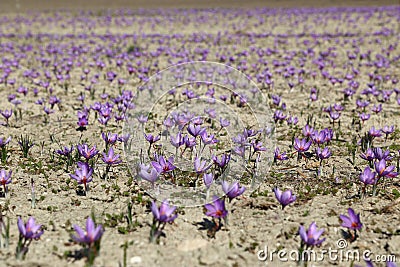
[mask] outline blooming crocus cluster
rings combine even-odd
[[[364,196],[367,193],[366,190],[367,185],[373,185],[373,193],[375,196],[377,184],[385,178],[393,178],[399,175],[394,170],[396,166],[387,164],[392,160],[389,150],[384,151],[380,148],[368,148],[365,152],[360,154],[360,157],[368,162],[369,166],[365,167],[361,173],[359,177],[360,180],[363,184],[363,192]],[[373,167],[374,171],[370,169]]]

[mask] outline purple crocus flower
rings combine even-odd
[[[196,157],[194,163],[194,169],[197,174],[199,174],[203,173],[208,170],[211,166],[211,164],[207,166],[206,167],[207,162],[205,161],[201,161],[201,159],[200,157]]]
[[[148,118],[148,117],[142,114],[138,116],[137,119],[139,122],[139,123],[143,124],[147,122]]]
[[[156,220],[163,223],[171,223],[176,219],[178,215],[173,213],[177,210],[175,206],[171,206],[169,205],[167,200],[165,200],[161,203],[160,207],[157,207],[156,203],[152,200],[151,210],[153,214],[155,220]]]
[[[325,131],[321,130],[323,131],[317,132],[319,131],[314,131],[314,132],[311,137],[314,143],[319,145],[324,143],[326,138],[326,134]]]
[[[268,149],[262,146],[263,144],[262,142],[258,141],[256,142],[252,142],[252,147],[253,145],[254,152],[261,151],[265,151]]]
[[[99,153],[98,149],[97,151],[95,144],[90,150],[87,144],[78,144],[77,147],[79,154],[85,158],[87,160],[91,159]]]
[[[386,136],[394,132],[394,125],[390,126],[385,125],[381,130]]]
[[[86,192],[87,190],[87,183],[91,182],[92,181],[92,177],[93,169],[85,162],[78,162],[77,165],[78,165],[78,169],[76,169],[75,174],[70,174],[70,177],[78,182],[78,184],[84,184],[85,190]]]
[[[64,147],[63,148],[56,151],[56,153],[60,154],[58,155],[69,156],[71,154],[74,149],[74,146],[71,146],[70,148],[66,146]]]
[[[201,125],[198,125],[190,124],[187,129],[188,133],[194,137],[198,137],[197,136],[202,134],[205,130],[206,132],[206,128],[202,128]]]
[[[1,115],[6,119],[7,124],[8,126],[8,121],[10,117],[11,117],[13,113],[11,109],[10,110],[6,110],[2,111],[0,110]]]
[[[80,127],[78,128],[83,128],[88,125],[88,120],[86,116],[81,116],[83,117],[78,117],[78,120],[77,125]]]
[[[378,137],[382,136],[381,129],[375,129],[374,125],[369,131],[368,134],[373,137]]]
[[[274,152],[274,156],[275,160],[279,160],[282,161],[287,160],[289,159],[287,155],[286,156],[286,152],[282,152],[281,154],[280,149],[281,148],[277,147],[276,148]]]
[[[350,216],[342,215],[339,216],[342,221],[342,222],[341,226],[353,230],[361,230],[362,226],[363,226],[360,220],[360,214],[355,214],[354,210],[351,208],[348,209],[348,215]]]
[[[0,148],[2,148],[6,146],[11,140],[11,137],[6,138],[8,139],[2,138],[0,138]]]
[[[222,128],[228,127],[230,125],[230,121],[226,119],[224,119],[221,117],[219,121],[220,121],[220,124]]]
[[[296,200],[296,196],[294,195],[293,194],[291,190],[287,190],[283,192],[278,188],[277,187],[273,189],[276,198],[279,202],[281,205],[283,210],[287,205],[288,205],[292,203]]]
[[[151,145],[156,142],[160,140],[160,136],[159,135],[157,136],[153,136],[152,134],[148,134],[148,136],[145,132],[144,135],[145,138],[150,144]]]
[[[203,181],[207,189],[209,189],[212,183],[213,183],[214,177],[213,173],[204,173],[203,177]]]
[[[310,126],[308,124],[304,126],[302,130],[303,135],[306,137],[310,137],[314,135],[314,129]]]
[[[376,183],[376,172],[372,172],[370,168],[368,167],[366,167],[362,173],[361,173],[359,178],[361,182],[362,182],[366,185],[371,185]]]
[[[392,160],[392,157],[390,155],[390,150],[386,150],[384,153],[383,150],[381,148],[377,147],[375,148],[373,148],[373,152],[374,156],[375,159],[380,160],[385,159],[383,160],[388,161]]]
[[[307,151],[310,147],[312,143],[311,141],[307,141],[307,139],[302,139],[301,141],[297,138],[295,138],[294,143],[294,147],[296,150],[296,151],[300,153],[303,152]]]
[[[72,237],[75,241],[79,243],[88,245],[89,247],[93,245],[96,242],[100,240],[104,232],[104,227],[100,224],[96,227],[91,217],[88,217],[86,221],[86,229],[84,230],[77,225],[73,225],[73,227],[77,235],[72,235]]]
[[[0,172],[0,185],[2,185],[4,190],[4,193],[8,192],[6,190],[6,185],[12,182],[11,177],[12,171],[10,170],[8,174],[6,172],[3,168]]]
[[[383,159],[378,162],[375,162],[375,171],[376,171],[378,175],[378,179],[381,177],[389,177],[393,178],[393,177],[397,176],[397,173],[393,171],[395,167],[396,166],[386,166],[386,161]]]
[[[102,135],[101,134],[103,140],[105,141],[106,145],[106,146],[115,144],[118,138],[118,134],[113,134],[109,132],[107,134],[103,132]]]
[[[230,201],[235,198],[243,194],[246,189],[244,186],[240,186],[239,182],[236,181],[231,184],[230,184],[226,181],[222,181],[222,188],[224,192],[229,199]]]
[[[212,158],[213,162],[221,168],[224,168],[229,163],[230,159],[231,158],[229,154],[224,154],[221,156],[221,160],[219,160],[217,156],[213,155]]]
[[[128,141],[130,137],[130,134],[127,134],[123,135],[119,135],[117,139],[118,141],[126,144]]]
[[[143,179],[153,184],[155,183],[159,176],[159,174],[155,168],[153,166],[150,171],[149,173],[150,166],[147,166],[143,164],[140,164],[139,167],[140,169],[138,175]]]
[[[225,201],[217,196],[213,196],[213,201],[210,203],[204,205],[204,206],[206,210],[205,214],[214,218],[224,218],[227,216],[228,212],[225,207]]]
[[[182,137],[181,132],[178,132],[176,136],[170,136],[170,142],[175,148],[179,148],[180,146],[184,144],[183,138]]]
[[[315,222],[312,222],[309,227],[307,231],[305,230],[304,226],[301,225],[299,228],[299,233],[302,240],[302,243],[306,244],[308,246],[316,246],[321,244],[325,239],[326,238],[320,239],[319,239],[322,234],[323,234],[324,230],[325,229],[317,230],[317,226]]]
[[[23,221],[20,216],[19,218],[18,216],[18,228],[21,236],[26,240],[28,240],[39,239],[42,234],[43,234],[42,225],[36,224],[34,217],[30,217],[26,223],[25,225]]]
[[[102,158],[103,162],[107,164],[108,165],[116,165],[122,162],[123,161],[118,158],[121,156],[113,154],[115,153],[112,147],[110,147],[107,154],[106,153],[102,153],[103,157]]]
[[[323,150],[319,147],[317,147],[316,150],[316,154],[317,156],[321,161],[330,157],[331,156],[331,152],[330,152],[328,147],[325,147]]]
[[[185,135],[182,140],[183,140],[184,144],[185,144],[186,148],[190,148],[194,147],[197,143],[196,142],[196,138],[194,137],[190,138],[186,135]]]
[[[202,142],[206,145],[214,144],[218,142],[218,140],[216,139],[214,134],[208,135],[206,131],[204,130],[200,135]]]
[[[157,161],[152,161],[151,163],[158,173],[165,173],[173,171],[176,167],[173,164],[174,159],[172,156],[168,158],[167,162],[163,156],[159,156],[161,157],[158,157]]]
[[[375,159],[375,154],[371,148],[368,148],[366,152],[365,153],[361,153],[360,156],[361,158],[370,162]]]

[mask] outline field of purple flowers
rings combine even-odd
[[[210,9],[29,12],[22,14],[0,14],[0,266],[364,266],[398,266],[400,259],[400,168],[400,6],[387,7],[299,9]],[[178,69],[161,77],[161,73],[170,66],[189,66],[182,63],[203,62],[212,69]],[[233,73],[241,73],[249,83],[229,79]],[[229,88],[212,82],[220,76]],[[168,87],[176,81],[180,81],[175,88]],[[190,82],[181,84],[183,75]]]

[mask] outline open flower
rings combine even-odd
[[[87,144],[78,144],[77,147],[79,154],[85,158],[87,160],[91,159],[92,158],[100,152],[97,150],[95,144],[90,150]]]
[[[10,170],[11,171],[7,174],[5,170],[3,168],[0,172],[0,185],[2,185],[4,190],[4,193],[6,193],[6,185],[10,183],[11,183],[11,177],[12,171]]]
[[[87,190],[87,183],[91,182],[92,181],[92,177],[93,169],[85,162],[78,162],[77,165],[78,165],[78,169],[76,169],[75,174],[70,174],[70,177],[78,182],[78,184],[84,184],[85,190],[86,192]]]
[[[274,191],[275,196],[281,205],[283,210],[287,205],[288,205],[292,203],[296,200],[296,196],[294,195],[293,194],[291,190],[287,190],[283,192],[276,187],[273,191]]]
[[[239,182],[234,182],[231,184],[230,184],[226,181],[222,181],[222,188],[224,192],[229,199],[230,201],[235,198],[243,194],[246,189],[244,186],[240,186]]]
[[[173,213],[176,211],[176,207],[175,206],[171,206],[169,205],[167,200],[164,200],[161,204],[159,208],[157,206],[155,202],[153,201],[151,206],[151,210],[155,219],[160,222],[166,223],[168,222],[172,222],[176,219],[178,215]]]
[[[101,224],[96,227],[94,222],[93,222],[92,218],[88,217],[86,223],[86,229],[84,230],[77,225],[73,225],[73,227],[77,235],[73,235],[72,237],[75,241],[79,243],[84,244],[91,246],[101,238],[104,231],[103,227]]]
[[[173,171],[176,167],[172,164],[174,160],[172,156],[168,158],[167,162],[163,156],[159,156],[161,157],[158,157],[158,161],[152,161],[151,163],[158,173],[165,173]]]
[[[317,230],[317,226],[315,222],[312,222],[309,227],[307,231],[305,230],[304,226],[301,225],[299,229],[299,233],[303,243],[307,245],[308,246],[316,246],[321,244],[325,239],[326,238],[320,239],[319,239],[322,234],[323,234],[324,230],[325,229]]]
[[[340,215],[340,219],[341,219],[343,223],[340,225],[343,227],[345,227],[352,230],[361,230],[362,226],[363,226],[360,220],[360,214],[355,214],[354,210],[351,208],[348,209],[348,214],[349,216],[344,215]]]
[[[104,163],[106,163],[108,165],[116,165],[122,162],[123,161],[118,158],[121,156],[114,154],[114,151],[112,147],[110,147],[107,154],[106,153],[102,153],[103,155],[102,159]]]
[[[26,223],[25,225],[23,221],[19,216],[18,218],[18,228],[21,235],[25,240],[39,239],[42,234],[43,234],[42,225],[36,224],[35,219],[32,217],[30,217]]]
[[[149,173],[150,166],[147,166],[143,164],[141,164],[139,165],[140,171],[139,169],[138,175],[143,179],[153,184],[155,183],[159,176],[159,174],[155,168],[153,166],[150,171]]]
[[[225,207],[225,201],[217,196],[213,196],[213,201],[210,203],[204,205],[204,206],[206,210],[205,214],[208,216],[210,216],[216,218],[224,218],[227,216],[228,212]]]

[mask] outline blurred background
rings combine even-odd
[[[312,0],[110,0],[23,0],[0,0],[0,12],[13,12],[35,10],[62,9],[90,9],[95,10],[113,8],[128,8],[132,9],[143,8],[207,8],[218,7],[232,8],[271,7],[308,7],[349,6],[371,6],[394,5],[400,5],[400,0]]]

